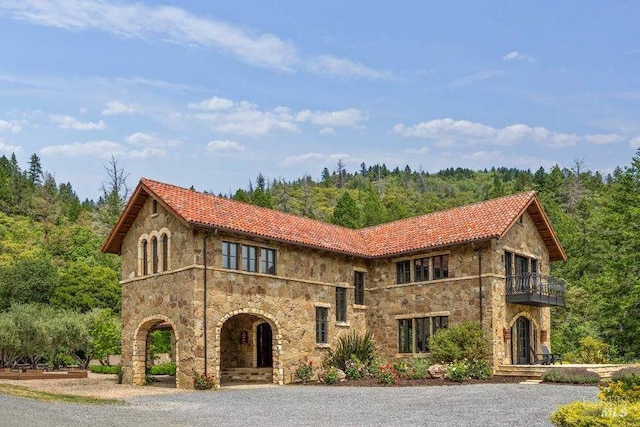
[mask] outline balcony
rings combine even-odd
[[[566,283],[561,279],[537,274],[528,273],[522,275],[506,276],[506,302],[535,306],[565,306]]]

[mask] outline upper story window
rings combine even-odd
[[[261,268],[260,272],[266,274],[271,274],[276,275],[276,252],[274,249],[262,248],[261,249],[260,262]]]
[[[449,264],[448,266],[449,259],[449,255],[439,255],[433,257],[433,280],[443,279],[449,277]]]
[[[168,241],[169,241],[167,233],[163,233],[161,237],[162,253],[162,271],[167,271],[169,268],[169,245]]]
[[[158,273],[158,242],[156,237],[155,236],[151,238],[152,250],[152,273],[154,274]]]
[[[237,243],[222,241],[222,267],[229,269],[238,269],[237,257],[238,245]]]
[[[157,214],[158,212],[158,204],[157,200],[154,199],[152,202],[152,214]]]
[[[147,275],[148,273],[148,243],[146,239],[144,239],[141,244],[142,258],[141,263],[142,261],[142,275]]]
[[[398,284],[407,283],[411,282],[411,276],[410,265],[411,265],[409,260],[404,261],[396,262],[396,268],[397,282]]]
[[[354,297],[354,303],[358,305],[365,305],[365,298],[364,291],[365,293],[364,287],[365,283],[364,272],[356,271],[354,273],[354,286],[355,290]]]
[[[336,287],[336,322],[347,322],[347,289],[342,287]]]
[[[242,271],[257,272],[257,248],[253,246],[248,246],[242,245]]]
[[[171,233],[167,228],[163,228],[159,231],[152,231],[151,233],[142,235],[139,240],[138,247],[138,265],[137,274],[141,276],[145,276],[149,274],[155,274],[169,270],[170,262]]]
[[[415,282],[429,281],[429,260],[431,260],[427,257],[425,258],[414,259],[414,272]]]

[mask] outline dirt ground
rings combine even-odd
[[[0,383],[23,386],[32,389],[49,392],[109,399],[123,399],[140,396],[174,394],[189,392],[189,390],[181,390],[174,388],[168,387],[161,382],[155,385],[149,386],[134,386],[117,384],[116,375],[96,374],[89,372],[87,379],[56,379],[34,380],[10,380],[0,379]]]

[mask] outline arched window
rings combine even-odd
[[[169,257],[168,251],[169,253],[168,246],[168,238],[167,234],[162,234],[161,238],[162,250],[162,271],[167,271],[168,269],[168,255]]]
[[[151,241],[152,243],[152,273],[154,274],[158,273],[158,242],[156,237],[154,236]]]
[[[147,275],[148,273],[148,248],[147,239],[143,240],[141,245],[142,247],[142,275]]]

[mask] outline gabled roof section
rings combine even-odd
[[[530,214],[549,251],[551,261],[566,260],[566,256],[534,191],[522,193],[358,230],[354,230],[310,219],[186,189],[143,178],[102,248],[103,252],[120,253],[122,241],[147,198],[151,196],[188,225],[227,231],[356,256],[379,258],[465,243],[503,237],[510,228],[525,211]]]

